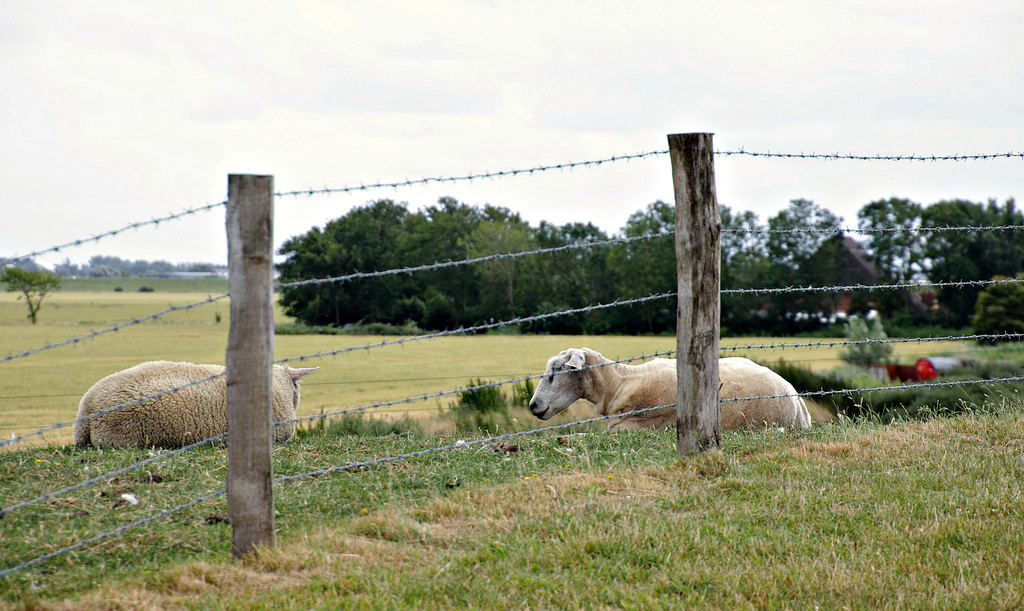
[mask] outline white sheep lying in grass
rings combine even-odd
[[[676,427],[677,364],[674,359],[654,359],[639,365],[614,363],[589,348],[571,348],[549,359],[545,375],[540,381],[530,403],[531,412],[544,421],[560,413],[581,398],[593,403],[598,415],[609,416],[661,405],[674,406],[609,421],[608,430]],[[720,425],[725,430],[761,428],[771,425],[786,427],[810,427],[811,421],[809,411],[790,383],[771,370],[741,356],[719,359],[720,395]],[[727,399],[744,399],[748,397],[774,397],[749,400],[732,401]]]
[[[76,444],[121,447],[179,447],[227,432],[226,378],[221,375],[216,378],[113,411],[87,420],[74,422],[73,435]],[[225,372],[225,366],[153,360],[107,376],[92,386],[79,403],[78,418],[205,379]],[[272,419],[276,422],[295,418],[300,398],[299,380],[315,372],[318,368],[294,369],[285,365],[274,365],[272,373]],[[296,428],[293,423],[274,426],[272,438],[274,443],[284,443],[293,437]]]

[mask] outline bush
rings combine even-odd
[[[500,385],[486,386],[484,380],[470,380],[470,387],[460,393],[458,401],[451,406],[448,413],[454,420],[456,431],[462,433],[475,433],[481,431],[492,435],[497,434],[500,429],[511,424],[511,418],[508,412],[509,402],[502,391]]]
[[[301,323],[283,323],[275,325],[275,333],[279,335],[310,335],[314,334],[329,335],[373,335],[396,336],[413,336],[425,334],[423,330],[415,322],[410,321],[403,325],[395,325],[384,323],[374,323],[350,325],[344,327],[308,325]]]
[[[298,428],[296,432],[296,438],[301,439],[313,436],[332,437],[354,436],[369,437],[380,437],[393,434],[402,435],[423,435],[423,427],[419,422],[407,416],[399,420],[390,420],[383,418],[368,417],[361,413],[343,414],[340,418],[332,418],[328,425],[326,417],[313,422],[306,428]]]
[[[973,332],[977,334],[1024,334],[1024,283],[1007,283],[1003,284],[991,284],[979,294],[975,308],[975,313],[972,320]],[[1002,341],[1021,341],[1020,337],[981,339],[978,343],[996,344]],[[1024,282],[1024,273],[1018,274],[1017,279]],[[998,275],[994,280],[1006,280],[1006,278]]]
[[[426,328],[435,330],[454,329],[458,326],[457,321],[455,301],[451,296],[442,293],[434,287],[429,287],[424,302],[424,311],[423,324]]]
[[[471,408],[477,411],[484,412],[503,410],[507,410],[508,402],[499,385],[488,385],[482,380],[470,381],[470,387],[460,393],[458,406]]]
[[[514,383],[512,391],[513,395],[512,401],[512,405],[525,408],[529,406],[529,403],[535,391],[533,380],[528,379],[521,382]]]
[[[937,415],[951,415],[970,409],[981,409],[1006,397],[1024,391],[1024,383],[1005,383],[993,385],[975,384],[951,385],[929,384],[907,388],[897,387],[851,393],[833,393],[813,396],[815,400],[831,404],[836,413],[851,418],[874,417],[886,420],[894,418],[924,419]],[[863,377],[849,376],[837,371],[815,372],[807,368],[780,361],[770,367],[791,383],[798,392],[833,391],[860,388],[870,388],[874,385]],[[992,377],[1009,377],[1020,374],[1020,366],[1004,363],[979,363],[971,372],[971,379],[986,379]],[[945,384],[958,378],[942,378]]]
[[[887,420],[892,418],[925,419],[932,417],[953,415],[972,410],[982,411],[1000,402],[1003,398],[1019,394],[1024,388],[1024,384],[1010,384],[989,385],[979,384],[968,384],[953,386],[928,385],[909,388],[892,388],[867,394],[862,399],[864,413],[876,414]],[[947,377],[944,382],[952,381]]]
[[[792,384],[797,392],[802,393],[824,391],[836,391],[860,387],[853,379],[835,371],[821,372],[815,372],[805,367],[781,360],[776,363],[767,366]],[[811,397],[817,401],[829,404],[835,413],[844,415],[852,418],[863,414],[854,398],[850,394],[830,393]]]

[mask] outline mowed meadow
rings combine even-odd
[[[76,489],[64,488],[155,456],[153,450],[78,448],[70,444],[70,427],[38,435],[0,455],[0,508],[59,490],[60,495],[0,514],[0,570],[209,496],[207,500],[0,577],[0,608],[21,609],[841,609],[1016,609],[1024,603],[1024,407],[1018,395],[980,409],[921,422],[839,421],[804,431],[723,433],[723,447],[696,457],[678,457],[672,430],[607,433],[600,424],[493,442],[480,435],[444,431],[371,437],[310,434],[274,449],[274,476],[301,474],[384,457],[410,457],[275,484],[277,546],[245,559],[232,558],[224,485],[226,449],[208,446]],[[311,415],[460,388],[477,379],[496,380],[541,373],[549,356],[569,346],[585,345],[622,359],[674,349],[672,337],[561,337],[494,334],[418,341],[311,358],[302,364],[322,369],[304,382],[301,414]],[[226,299],[78,342],[0,363],[0,426],[5,436],[73,419],[80,396],[99,378],[144,360],[163,359],[223,363],[230,307]],[[0,351],[11,355],[223,293],[223,286],[145,281],[155,291],[141,293],[126,280],[118,293],[113,285],[70,286],[46,299],[38,326],[27,323],[24,303],[0,293]],[[276,359],[321,353],[393,340],[377,336],[277,336]],[[838,348],[816,347],[746,354],[768,364],[782,358],[819,370],[839,366]],[[442,396],[389,407],[387,412],[430,421],[455,398]],[[961,344],[897,344],[906,361],[935,352],[963,350]],[[724,339],[724,346],[781,342],[782,338]],[[579,404],[572,415],[591,417],[592,409]],[[424,454],[425,449],[448,445],[452,449]]]
[[[675,350],[675,337],[595,336],[537,336],[502,334],[445,337],[380,346],[399,337],[340,335],[276,335],[275,360],[321,354],[291,365],[322,368],[303,382],[300,417],[395,401],[399,404],[368,410],[368,414],[430,419],[456,399],[449,396],[414,399],[469,386],[474,380],[495,381],[541,374],[549,357],[566,348],[586,345],[615,360]],[[74,419],[81,396],[102,377],[151,359],[224,364],[230,320],[230,299],[226,297],[211,303],[176,311],[110,332],[0,363],[0,436],[8,438]],[[89,334],[160,312],[222,296],[227,292],[227,282],[219,279],[193,280],[119,278],[66,281],[63,289],[46,297],[36,326],[29,323],[24,302],[14,293],[0,292],[0,356],[14,355]],[[841,365],[839,347],[818,346],[772,350],[748,349],[724,352],[724,356],[745,356],[766,364],[782,359],[820,371]],[[895,352],[911,363],[920,356],[962,350],[963,342],[897,343]],[[60,445],[72,442],[70,426],[35,437],[31,443]],[[723,347],[787,343],[785,338],[725,338]],[[581,402],[570,414],[592,415]],[[278,308],[276,322],[290,321]],[[141,287],[154,289],[139,293]]]

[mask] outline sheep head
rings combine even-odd
[[[570,348],[549,359],[544,377],[539,382],[529,405],[532,414],[543,420],[547,420],[562,412],[585,394],[585,377],[588,372],[583,370],[586,364],[587,356],[586,349]]]

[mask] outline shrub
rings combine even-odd
[[[815,372],[808,368],[781,360],[768,367],[792,384],[797,392],[801,393],[823,391],[836,391],[859,387],[854,380],[835,371],[821,372]],[[814,395],[813,400],[830,404],[835,414],[842,414],[852,418],[863,414],[856,401],[851,394],[833,393]]]
[[[533,380],[528,379],[513,384],[512,395],[513,393],[512,405],[520,407],[528,407],[531,399],[535,391]]]
[[[354,436],[369,437],[380,437],[393,434],[402,435],[423,435],[423,427],[418,421],[406,416],[398,420],[391,420],[383,418],[368,417],[361,413],[343,414],[340,418],[332,418],[328,424],[325,418],[314,421],[306,428],[299,427],[296,433],[296,437],[301,439],[313,436],[332,437]]]
[[[1024,334],[1024,283],[1003,283],[990,285],[978,295],[972,322],[973,332],[977,334]],[[979,343],[996,344],[1002,341],[1021,341],[1020,337],[979,340]],[[1020,273],[1016,279],[1024,282],[1024,273]],[[1006,277],[998,276],[994,280],[1006,280]]]
[[[458,401],[450,407],[448,414],[453,418],[457,432],[464,433],[474,433],[482,431],[488,434],[497,434],[501,428],[510,425],[512,420],[508,412],[509,402],[502,391],[500,385],[486,386],[483,380],[470,380],[470,387],[460,393]]]
[[[831,404],[836,413],[850,418],[876,417],[888,420],[894,418],[924,419],[938,414],[947,415],[959,413],[969,409],[980,409],[997,402],[1004,397],[1024,392],[1024,383],[1006,383],[993,385],[977,384],[950,385],[928,384],[908,388],[898,387],[870,390],[871,385],[865,378],[848,376],[836,371],[816,372],[804,367],[780,361],[770,367],[791,383],[799,393],[864,388],[869,389],[859,392],[815,395],[813,399]],[[1011,370],[1004,370],[994,362],[971,370],[971,378],[999,377],[1003,371],[1019,376],[1019,366],[1002,364]],[[943,378],[942,382],[950,382],[957,378]]]
[[[499,385],[487,386],[483,380],[470,380],[470,387],[460,393],[458,406],[470,408],[482,412],[502,410],[507,411],[508,401]]]
[[[415,336],[425,333],[416,323],[410,321],[402,325],[395,325],[384,323],[374,323],[350,325],[343,327],[307,325],[302,323],[283,323],[275,325],[275,334],[282,335],[374,335],[397,336]]]

